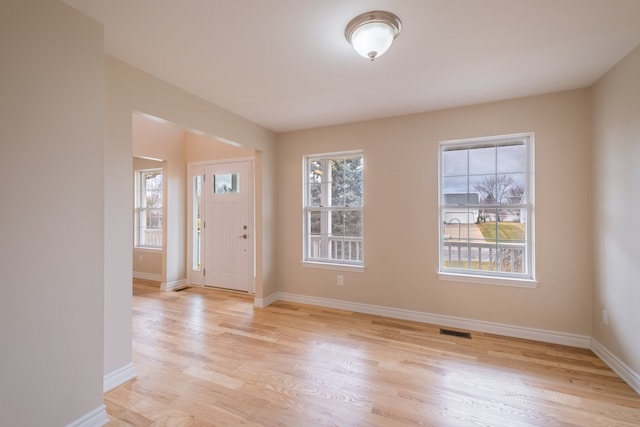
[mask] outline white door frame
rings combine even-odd
[[[255,294],[255,244],[256,240],[255,227],[255,157],[244,157],[218,160],[191,162],[187,166],[187,223],[187,280],[190,285],[205,286],[205,277],[203,273],[204,264],[206,257],[206,249],[204,235],[206,228],[201,230],[201,258],[202,264],[200,269],[194,268],[193,262],[194,250],[194,231],[197,227],[194,223],[194,177],[198,176],[203,177],[207,165],[218,165],[243,162],[248,163],[248,177],[247,181],[248,187],[248,230],[249,238],[247,242],[248,259],[247,264],[247,273],[248,281],[247,288],[249,293]],[[205,192],[202,191],[200,200],[201,218],[206,218]]]

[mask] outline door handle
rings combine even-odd
[[[244,234],[240,236],[237,236],[237,238],[246,239],[248,238],[248,235],[246,234]]]

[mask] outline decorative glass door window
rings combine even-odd
[[[213,181],[213,194],[228,193],[236,193],[240,192],[239,174],[235,173],[226,173],[222,174],[215,174]]]
[[[192,224],[193,228],[192,233],[193,238],[192,241],[192,269],[198,271],[201,269],[202,261],[202,212],[201,200],[202,186],[202,175],[197,175],[193,177],[192,187],[193,191],[192,199],[193,203],[192,208],[192,215],[193,213]]]

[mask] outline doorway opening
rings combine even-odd
[[[254,231],[255,203],[253,167],[255,162],[255,151],[221,139],[188,129],[167,121],[141,113],[132,113],[132,141],[134,158],[162,159],[163,182],[162,197],[162,245],[158,248],[134,248],[133,277],[159,281],[162,290],[176,290],[192,285],[213,286],[239,290],[250,293],[255,293],[255,235]],[[225,273],[229,264],[237,274],[227,277],[208,280],[199,280],[197,274],[193,274],[193,255],[192,231],[194,227],[191,214],[193,207],[190,165],[210,165],[211,180],[218,181],[215,187],[209,186],[209,181],[202,183],[202,190],[216,188],[215,198],[201,206],[202,213],[208,212],[207,225],[209,233],[205,231],[203,222],[198,255],[203,278],[219,270]],[[143,271],[137,271],[141,256],[143,261],[161,257],[161,268],[145,275]],[[232,232],[235,240],[231,240],[232,220],[241,221],[241,233]],[[233,165],[244,164],[246,168],[242,170],[220,170],[223,164]],[[212,216],[215,210],[226,217]],[[241,207],[247,211],[241,215],[237,212]],[[230,258],[230,254],[238,255]]]

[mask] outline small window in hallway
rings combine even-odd
[[[135,243],[136,247],[151,248],[162,248],[163,208],[163,176],[162,169],[146,169],[135,172]]]

